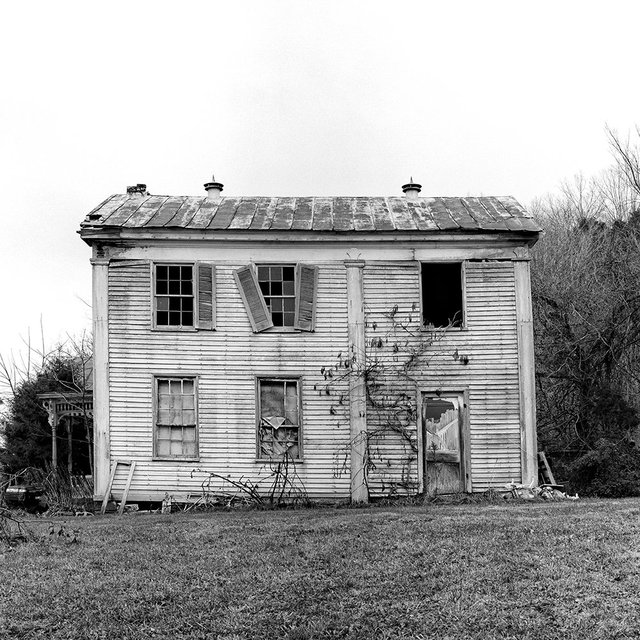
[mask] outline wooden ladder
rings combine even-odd
[[[538,452],[539,470],[540,474],[545,484],[556,485],[556,482],[547,459],[545,453],[541,451]]]
[[[118,509],[118,515],[123,515],[124,510],[132,480],[136,464],[136,462],[131,460],[120,460],[116,459],[110,475],[109,483],[102,502],[100,514],[104,514],[111,494],[113,484],[118,466],[119,465],[129,466],[129,472],[122,497],[122,499]]]

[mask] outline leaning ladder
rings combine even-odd
[[[120,504],[118,510],[118,515],[123,515],[124,510],[132,480],[136,464],[136,462],[131,460],[115,460],[115,462],[110,475],[109,483],[102,502],[100,514],[104,514],[111,494],[113,484],[118,466],[119,465],[129,466],[129,472]]]

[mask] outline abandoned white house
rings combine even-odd
[[[372,496],[427,491],[479,491],[511,481],[537,482],[533,343],[528,252],[541,231],[513,197],[419,197],[420,185],[408,183],[399,197],[222,197],[222,184],[211,181],[204,197],[151,196],[143,184],[108,198],[84,218],[79,234],[93,249],[95,499],[105,496],[116,460],[136,461],[129,500],[161,500],[166,491],[185,500],[198,494],[207,472],[258,483],[272,474],[274,463],[286,457],[309,497],[363,501]],[[113,479],[112,496],[121,497],[128,474],[121,468]]]

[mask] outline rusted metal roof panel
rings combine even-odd
[[[461,232],[509,232],[538,233],[540,228],[513,197],[437,197],[409,200],[404,197],[227,197],[214,200],[202,197],[136,196],[116,195],[109,198],[91,212],[82,224],[82,228],[144,227],[185,229],[285,231],[352,232]]]

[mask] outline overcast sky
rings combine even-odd
[[[278,1],[174,2],[150,1],[94,3],[57,1],[4,3],[0,15],[0,183],[3,201],[0,234],[0,353],[19,350],[28,329],[38,334],[41,315],[48,345],[90,326],[90,251],[76,233],[84,214],[107,197],[141,181],[154,194],[199,195],[212,172],[225,186],[224,195],[397,195],[410,176],[423,185],[422,195],[513,195],[525,205],[580,171],[590,175],[609,164],[604,123],[625,132],[640,122],[640,84],[638,80],[638,31],[640,3],[634,1],[472,2]]]

